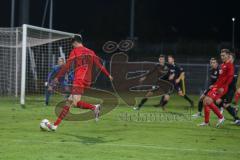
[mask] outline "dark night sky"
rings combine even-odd
[[[239,19],[236,23],[236,34],[237,40],[240,35],[238,30],[240,21],[240,15],[238,1],[236,0],[221,1],[217,0],[193,0],[189,1],[179,0],[136,0],[135,25],[135,34],[140,41],[157,42],[160,40],[168,40],[173,41],[181,38],[199,40],[211,39],[219,41],[230,41],[231,39],[232,24],[231,19],[233,16]],[[54,0],[54,29],[72,32],[80,32],[85,36],[93,40],[119,39],[128,37],[129,32],[130,0],[89,0],[85,1],[81,0]],[[40,26],[43,15],[44,5],[45,0],[30,0],[30,24]],[[0,27],[6,27],[10,25],[10,0],[1,0],[0,11],[1,23]],[[15,23],[19,23],[17,19]]]

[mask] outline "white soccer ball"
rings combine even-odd
[[[43,119],[40,123],[40,129],[44,131],[50,131],[50,128],[49,130],[48,125],[50,125],[50,121],[47,119]]]

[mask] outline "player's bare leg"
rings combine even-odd
[[[70,95],[69,97],[66,101],[66,103],[64,107],[63,106],[62,110],[59,115],[55,122],[52,124],[50,124],[47,126],[50,130],[55,131],[57,130],[58,126],[62,121],[68,113],[73,103],[73,102]]]
[[[94,111],[95,115],[95,120],[97,121],[99,120],[100,110],[100,104],[94,105],[91,104],[83,101],[81,101],[81,95],[73,95],[73,102],[74,106],[84,109],[89,109],[93,111]]]
[[[138,106],[137,106],[132,109],[136,110],[140,110],[143,105],[147,102],[148,98],[149,97],[153,95],[153,92],[150,91],[148,92],[147,93],[145,96],[141,101]]]
[[[170,99],[170,95],[168,94],[166,94],[162,96],[159,104],[153,106],[158,107],[162,107],[162,108],[165,112],[166,108],[165,107],[168,102]]]
[[[194,102],[185,94],[184,94],[182,90],[179,90],[178,93],[178,95],[182,97],[187,100],[190,104],[190,108],[191,106],[193,109],[194,105]]]
[[[66,104],[63,108],[57,119],[54,123],[55,124],[51,124],[47,127],[53,131],[55,131],[58,127],[59,125],[68,113],[71,107],[75,106],[83,109],[89,109],[93,111],[94,111],[95,115],[95,120],[98,121],[99,119],[100,110],[100,106],[99,104],[95,105],[90,104],[83,101],[81,101],[81,95],[70,95],[67,101],[66,100]]]
[[[203,104],[203,100],[205,96],[206,95],[202,94],[199,99],[198,106],[198,112],[192,115],[192,117],[197,118],[202,116]]]

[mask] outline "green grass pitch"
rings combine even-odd
[[[163,117],[158,119],[154,118],[139,119],[126,117],[124,115],[132,116],[138,114],[138,112],[133,110],[122,103],[113,111],[102,117],[100,121],[96,123],[94,120],[77,122],[64,121],[56,132],[42,132],[39,128],[39,124],[42,119],[46,118],[52,121],[56,118],[54,111],[54,100],[48,108],[44,106],[43,97],[39,100],[27,102],[26,108],[21,108],[17,101],[1,98],[0,111],[0,160],[17,160],[21,159],[26,160],[94,160],[157,160],[161,159],[166,160],[194,160],[211,160],[222,159],[220,160],[239,159],[240,153],[240,128],[231,124],[230,118],[226,110],[224,113],[227,119],[221,128],[215,128],[214,124],[217,120],[215,115],[211,112],[211,120],[212,126],[203,128],[196,126],[204,119],[186,119],[188,118],[170,119],[166,118],[166,114],[160,109],[152,107],[160,100],[156,98],[149,100],[139,113],[143,116],[152,114],[163,115]],[[168,112],[186,113],[190,111],[186,109],[187,102],[180,97],[174,96],[168,105]],[[197,96],[192,96],[197,103]],[[75,108],[73,112],[79,112]],[[196,111],[196,106],[193,112]]]

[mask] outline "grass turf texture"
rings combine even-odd
[[[121,115],[136,115],[138,111],[133,111],[132,108],[127,107],[122,103],[113,111],[102,117],[100,121],[96,123],[94,120],[78,122],[63,121],[57,132],[42,132],[39,128],[39,124],[42,119],[46,118],[51,121],[55,120],[54,107],[54,102],[48,107],[44,106],[43,97],[38,100],[28,101],[25,109],[21,108],[17,101],[1,98],[0,113],[0,159],[6,159],[10,160],[15,159],[34,160],[62,160],[66,159],[71,160],[78,159],[85,160],[135,160],[144,159],[151,160],[162,159],[166,160],[170,159],[174,160],[179,159],[192,159],[196,160],[201,159],[232,159],[239,159],[240,152],[239,148],[240,136],[240,128],[231,124],[229,119],[221,128],[215,128],[214,125],[210,127],[199,127],[196,125],[203,120],[202,118],[190,120],[186,119],[179,120],[155,119],[151,119],[140,121],[129,119],[123,119]],[[187,103],[182,97],[173,96],[168,106],[168,111],[180,113],[189,113],[186,109]],[[139,113],[142,114],[149,114],[153,113],[164,114],[162,110],[151,106],[159,102],[159,98],[155,98],[148,101]],[[211,120],[212,124],[216,123],[217,120],[215,115],[211,114]],[[192,96],[196,102],[198,97]],[[225,110],[225,116],[230,118]],[[75,108],[73,112],[80,112]],[[193,112],[196,111],[196,106]]]

